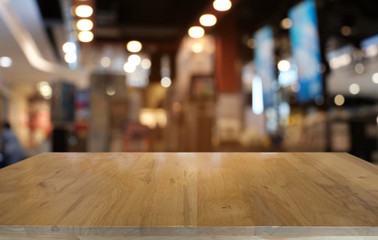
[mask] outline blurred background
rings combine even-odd
[[[156,151],[173,152],[268,151],[319,151],[348,152],[369,162],[378,162],[377,138],[378,130],[378,1],[368,0],[263,0],[137,0],[0,0],[0,113],[3,122],[8,122],[26,156],[48,151],[61,152]],[[2,137],[2,153],[7,148]]]

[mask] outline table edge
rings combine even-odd
[[[90,226],[86,227],[70,226],[6,226],[2,225],[0,228],[0,236],[92,236],[179,236],[207,236],[211,235],[218,236],[302,236],[378,236],[378,226],[365,227],[343,226],[345,227],[307,226],[235,226],[231,227],[217,226],[200,227],[190,226],[184,227],[180,226],[164,227],[149,227],[117,226]]]

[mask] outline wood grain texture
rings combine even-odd
[[[358,235],[378,235],[378,167],[345,153],[44,153],[0,170],[0,235],[15,236],[61,236],[112,235],[116,236],[159,235],[221,235],[225,234],[248,235],[278,235],[286,231],[289,236],[292,228],[304,235],[315,232],[311,227],[327,227],[325,232],[332,237],[332,230],[346,228]],[[280,226],[270,231],[261,231],[268,226]]]

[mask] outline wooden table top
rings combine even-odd
[[[286,227],[378,227],[378,167],[346,153],[44,153],[0,170],[0,228],[6,226],[31,226],[122,227],[211,227],[275,226]]]

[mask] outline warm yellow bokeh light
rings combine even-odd
[[[90,17],[93,13],[93,8],[91,6],[87,5],[81,5],[77,6],[75,10],[75,14],[79,17],[84,17],[82,18]]]
[[[358,94],[360,91],[360,86],[356,83],[354,83],[350,85],[349,88],[349,92],[354,95]]]
[[[126,47],[129,52],[131,52],[135,53],[140,52],[142,48],[142,44],[138,41],[132,40],[134,41],[130,41],[128,42]]]
[[[81,31],[80,33],[79,31],[78,38],[80,42],[91,42],[93,40],[94,36],[92,32],[90,31]]]
[[[168,77],[163,77],[161,80],[161,86],[165,88],[166,88],[170,87],[172,82],[170,78]]]
[[[230,9],[232,5],[231,1],[229,0],[216,0],[213,2],[213,6],[215,10],[220,11],[226,11]]]
[[[136,65],[133,64],[129,62],[126,62],[123,67],[124,71],[128,73],[133,73],[136,69]]]
[[[201,16],[199,20],[201,25],[208,27],[210,26],[214,26],[216,24],[217,20],[217,19],[214,15],[210,14],[205,14]]]
[[[334,99],[335,104],[338,106],[342,106],[344,104],[345,100],[344,96],[339,94],[340,95],[336,95]]]
[[[140,64],[141,63],[141,59],[139,55],[135,54],[133,54],[129,56],[127,61],[136,66]]]
[[[378,73],[374,73],[372,76],[372,81],[376,84],[378,84]]]
[[[141,65],[143,69],[150,69],[151,67],[151,61],[150,60],[146,58],[147,59],[143,59],[141,62]]]
[[[81,31],[87,31],[92,30],[93,26],[93,22],[91,20],[87,19],[83,19],[79,20],[76,24],[76,28]]]
[[[280,25],[281,23],[281,28],[286,29],[287,29],[291,28],[292,24],[292,22],[290,18],[285,18],[281,21]]]
[[[194,53],[198,53],[202,52],[203,48],[203,47],[201,43],[194,43],[192,46],[192,50]]]
[[[203,28],[198,26],[193,26],[195,27],[191,27],[188,31],[189,36],[192,38],[200,38],[204,36],[204,32],[205,33]]]
[[[62,47],[63,52],[66,53],[75,53],[76,51],[76,47],[74,43],[72,42],[65,42]]]
[[[102,67],[109,67],[111,64],[111,59],[109,57],[105,56],[101,58],[100,63]]]
[[[290,70],[291,66],[290,62],[286,60],[281,60],[278,62],[278,66],[277,66],[280,71],[286,71]]]
[[[48,82],[44,81],[42,81],[37,84],[37,88],[41,95],[46,99],[50,99],[52,96],[52,89]]]
[[[349,87],[349,92],[354,95],[355,95],[359,93],[361,89],[360,90],[360,85],[359,85],[356,83],[352,83]]]
[[[77,59],[77,55],[74,53],[66,53],[64,57],[65,61],[68,63],[74,63]]]

